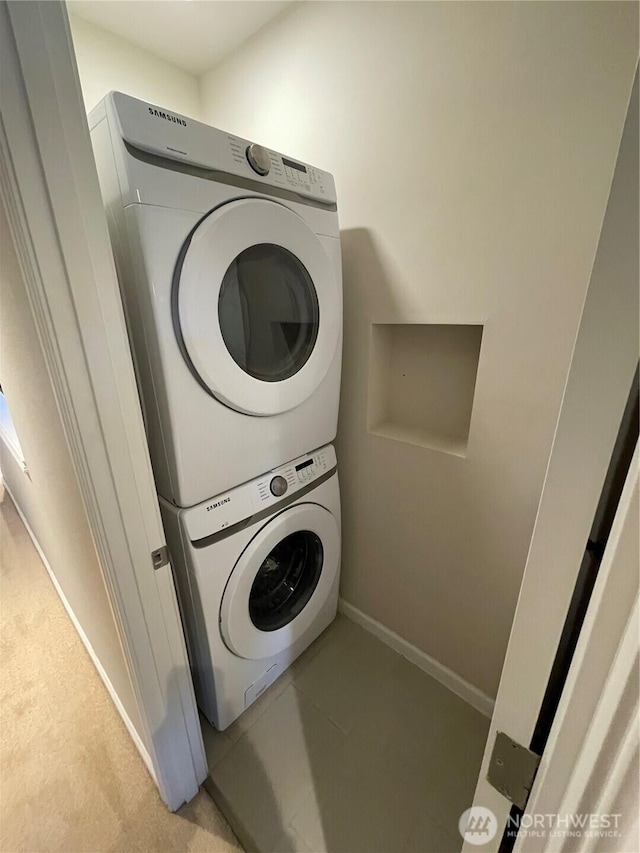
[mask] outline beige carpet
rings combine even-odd
[[[0,847],[2,853],[54,851],[237,851],[241,849],[222,815],[205,791],[174,815],[167,811],[105,688],[72,625],[10,499],[5,495],[0,506]]]

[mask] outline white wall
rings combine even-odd
[[[344,504],[343,597],[487,693],[495,694],[571,353],[599,237],[637,59],[637,8],[628,3],[396,3],[306,2],[264,30],[201,79],[202,120],[332,170],[338,187],[344,257],[345,335],[343,390],[338,446]],[[371,323],[479,322],[485,325],[466,457],[457,456],[373,434],[366,428]]]
[[[201,118],[197,78],[164,60],[75,15],[69,17],[84,101],[88,113],[109,91],[117,90],[159,105],[196,119]]]
[[[0,242],[2,261],[0,289],[0,382],[7,399],[29,473],[25,472],[5,442],[0,436],[0,466],[5,483],[31,528],[71,608],[134,728],[143,737],[140,715],[90,530],[62,425],[3,207],[0,205]]]

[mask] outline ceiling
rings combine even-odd
[[[233,50],[291,5],[291,0],[101,0],[70,0],[67,4],[70,13],[89,21],[119,36],[192,74],[200,75]]]

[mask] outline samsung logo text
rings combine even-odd
[[[154,108],[148,106],[149,113],[154,116],[187,127],[187,122],[180,118]]]
[[[219,507],[231,501],[231,497],[226,497],[214,503],[207,506],[207,512]]]

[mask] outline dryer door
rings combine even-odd
[[[231,651],[245,659],[258,659],[270,657],[292,645],[309,627],[327,599],[339,568],[340,540],[336,519],[329,511],[315,504],[300,504],[282,512],[263,527],[246,547],[236,564],[225,589],[221,604],[220,622],[223,639]]]
[[[339,287],[328,256],[317,236],[299,216],[282,204],[252,197],[227,203],[206,216],[193,231],[182,250],[174,278],[173,306],[175,328],[185,357],[199,380],[220,401],[241,412],[254,415],[273,415],[290,410],[310,396],[324,378],[332,362],[340,337],[341,303]]]

